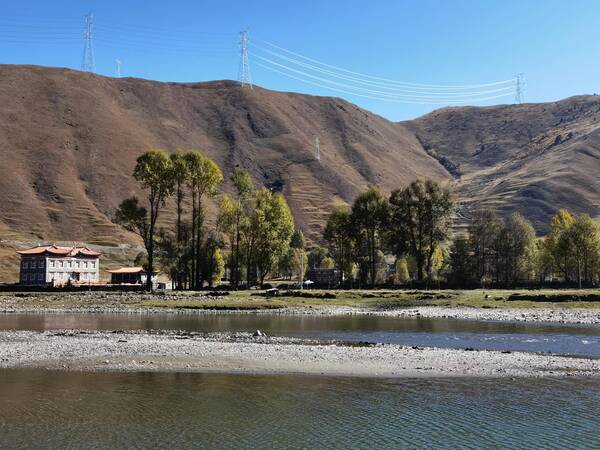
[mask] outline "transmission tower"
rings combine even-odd
[[[249,40],[247,31],[241,31],[240,34],[240,48],[241,56],[238,76],[238,80],[242,86],[248,85],[252,89],[253,87],[251,79],[249,63],[248,52],[248,46]]]
[[[320,161],[320,144],[319,137],[316,137],[315,140],[315,156],[318,161]]]
[[[93,47],[93,14],[91,13],[84,16],[84,22],[85,26],[84,35],[84,48],[82,64],[82,70],[85,71],[95,73],[95,63]]]
[[[121,69],[122,61],[119,59],[117,59],[115,60],[116,64],[116,75],[119,79],[121,76]]]
[[[515,90],[515,104],[521,104],[523,101],[523,80],[523,74],[518,74],[515,79],[516,83]]]

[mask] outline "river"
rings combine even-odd
[[[36,370],[4,370],[0,372],[1,423],[0,448],[67,448],[90,449],[123,448],[232,448],[326,448],[337,449],[364,448],[600,448],[600,381],[596,379],[542,379],[538,380],[482,379],[380,379],[283,376],[255,376],[179,373],[99,373],[51,372]]]
[[[399,318],[367,315],[339,316],[229,313],[223,314],[123,314],[87,313],[70,313],[66,314],[0,314],[0,330],[32,330],[37,331],[63,329],[112,330],[148,330],[165,329],[208,332],[217,331],[252,331],[259,329],[271,335],[323,339],[334,339],[356,342],[366,342],[450,348],[471,348],[489,350],[544,352],[591,357],[600,357],[600,325],[575,325],[510,322],[492,322],[443,318]]]

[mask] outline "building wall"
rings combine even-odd
[[[20,284],[33,285],[49,284],[62,285],[70,282],[74,284],[81,283],[79,284],[97,283],[99,280],[99,259],[96,257],[62,257],[43,255],[22,255],[21,259],[20,276]]]

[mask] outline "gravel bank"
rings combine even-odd
[[[511,353],[430,348],[412,348],[395,345],[353,345],[332,341],[319,341],[284,338],[255,337],[246,333],[218,333],[212,334],[173,332],[90,332],[73,330],[52,332],[30,332],[26,331],[0,332],[0,367],[7,368],[31,367],[49,369],[97,371],[182,371],[279,374],[286,373],[353,376],[410,377],[455,376],[510,377],[571,376],[600,376],[600,360],[562,357],[543,354]]]
[[[72,313],[145,314],[262,314],[305,315],[372,315],[396,317],[452,318],[457,319],[491,321],[534,322],[560,323],[567,324],[595,324],[600,325],[600,311],[579,309],[488,309],[468,307],[426,306],[380,310],[365,308],[358,308],[337,306],[331,307],[295,307],[272,309],[209,309],[154,307],[136,307],[125,304],[119,305],[68,307],[41,307],[15,304],[11,305],[3,304],[0,308],[0,314],[25,313],[35,314],[39,313],[50,314]]]
[[[543,308],[529,309],[490,309],[467,307],[424,306],[412,308],[394,310],[377,313],[389,316],[402,317],[414,317],[418,316],[432,318],[446,317],[449,318],[494,321],[542,322],[569,323],[592,324],[600,324],[600,310],[568,309],[547,309]]]

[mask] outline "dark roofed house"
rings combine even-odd
[[[339,270],[335,269],[321,268],[315,268],[313,269],[309,269],[305,275],[305,279],[313,282],[314,283],[313,287],[323,287],[330,288],[339,285],[339,279],[340,275]]]
[[[86,247],[64,247],[53,245],[38,245],[38,246],[16,252],[21,256],[20,275],[20,284],[27,285],[53,285],[76,284],[86,284],[99,283],[99,258],[101,254]]]
[[[147,277],[147,271],[142,267],[123,267],[121,268],[107,271],[111,274],[111,284],[120,284],[143,285],[146,283]],[[157,280],[157,272],[153,272],[152,279],[153,285]]]

